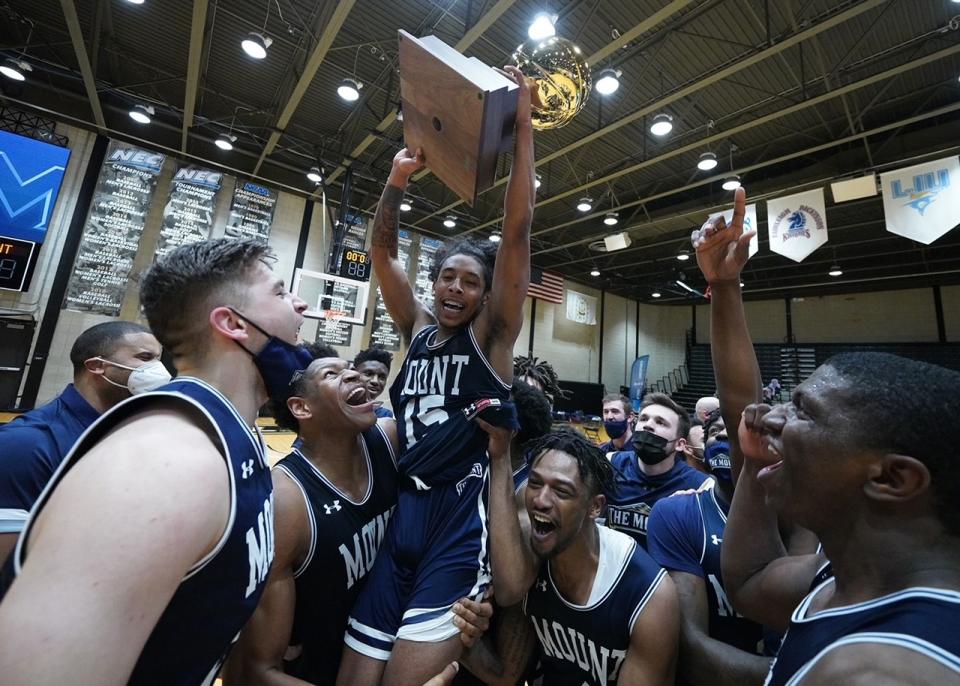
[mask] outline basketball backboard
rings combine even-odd
[[[317,319],[326,319],[332,316],[344,323],[363,325],[365,321],[369,290],[369,282],[354,280],[326,273],[297,269],[295,272],[292,292],[309,304],[304,316]]]

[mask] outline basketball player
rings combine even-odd
[[[647,541],[647,524],[650,511],[656,502],[680,490],[699,488],[708,480],[708,476],[695,470],[676,456],[683,451],[690,424],[688,413],[668,396],[661,393],[646,394],[641,404],[632,439],[632,450],[620,451],[610,457],[616,477],[616,489],[607,494],[606,526],[630,535],[645,549]]]
[[[790,617],[789,628],[766,683],[771,684],[960,684],[960,634],[952,629],[960,622],[960,489],[955,462],[958,414],[948,401],[960,383],[960,374],[933,365],[879,353],[856,353],[833,356],[794,390],[791,402],[778,406],[747,405],[736,445],[745,459],[725,531],[723,571],[733,605],[759,621],[781,622],[785,606],[802,598]],[[719,253],[722,267],[712,279],[714,326],[722,323],[732,359],[736,351],[745,359],[752,347],[745,322],[739,288],[739,270],[746,261],[750,233],[743,233],[745,193],[737,190],[732,226],[719,221],[706,227],[693,239],[699,253]],[[777,526],[776,512],[815,532],[831,565],[823,571],[817,555],[787,557]],[[758,391],[755,376],[731,376],[737,393],[747,396]]]
[[[523,323],[522,307],[529,281],[529,233],[534,201],[534,166],[529,89],[518,68],[504,68],[519,85],[515,148],[505,202],[502,236],[494,267],[483,244],[461,241],[438,253],[434,267],[434,311],[418,302],[397,255],[398,210],[409,176],[424,163],[421,153],[398,152],[376,214],[371,257],[389,313],[410,347],[390,396],[398,419],[400,487],[397,507],[371,577],[351,616],[338,684],[377,684],[382,677],[390,684],[422,684],[459,655],[461,648],[451,608],[460,597],[479,598],[489,581],[486,534],[488,463],[485,433],[469,421],[478,413],[515,427],[516,421],[507,404],[513,367],[513,346]]]
[[[651,511],[648,529],[648,549],[652,557],[668,571],[677,588],[680,607],[680,654],[678,662],[682,683],[696,686],[714,684],[722,685],[761,684],[769,668],[770,659],[763,657],[763,628],[758,624],[742,617],[734,611],[726,595],[721,570],[721,554],[726,518],[733,492],[727,434],[719,409],[707,416],[705,464],[715,481],[715,487],[693,491],[682,491],[657,502]]]
[[[509,433],[486,426],[491,434],[491,541],[495,591],[498,602],[508,605],[523,600],[523,609],[536,631],[545,684],[673,684],[678,636],[676,592],[669,577],[631,537],[596,524],[606,502],[603,493],[613,489],[613,471],[604,454],[580,433],[570,428],[556,429],[531,444],[530,474],[524,500],[531,528],[526,533],[517,513],[510,470]]]
[[[117,320],[94,325],[81,333],[71,346],[70,357],[73,368],[73,382],[58,396],[43,406],[22,414],[0,429],[0,564],[6,559],[13,548],[30,510],[51,477],[81,434],[104,412],[133,394],[145,392],[169,382],[170,376],[160,361],[161,347],[155,337],[142,325],[132,322]]]
[[[371,346],[357,354],[353,362],[353,366],[364,378],[368,392],[368,400],[372,401],[377,399],[382,393],[385,388],[392,364],[393,356],[390,352],[381,346]],[[377,417],[384,417],[393,418],[393,414],[390,410],[378,405],[375,410]]]
[[[0,605],[0,670],[5,686],[48,684],[212,684],[231,644],[259,601],[273,555],[272,489],[261,436],[254,425],[258,409],[270,395],[281,397],[304,357],[294,344],[307,304],[290,294],[269,266],[271,255],[265,243],[221,238],[179,247],[158,260],[141,279],[141,306],[156,337],[171,354],[181,376],[160,390],[132,397],[103,416],[76,445],[32,511],[12,559],[17,576]]]

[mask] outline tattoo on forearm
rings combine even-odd
[[[384,247],[389,250],[392,257],[398,257],[398,229],[399,225],[398,216],[399,206],[405,193],[402,188],[387,184],[380,199],[374,221],[374,229],[372,244],[379,247]]]

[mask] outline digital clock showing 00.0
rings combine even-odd
[[[365,281],[369,280],[370,274],[370,263],[367,251],[352,249],[348,249],[343,252],[341,260],[339,272],[340,276],[361,281]]]
[[[27,278],[31,271],[33,257],[37,246],[34,242],[0,236],[0,289],[19,291],[25,290],[28,285]]]

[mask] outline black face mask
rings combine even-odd
[[[728,483],[732,483],[732,477],[729,442],[718,440],[707,448],[705,452],[705,459],[711,470],[712,475],[719,480]]]
[[[658,464],[672,455],[671,451],[666,450],[666,446],[673,441],[669,441],[663,437],[648,431],[643,430],[634,432],[632,439],[632,445],[634,450],[641,461],[648,465],[654,465]]]
[[[296,372],[306,369],[313,360],[312,355],[302,346],[292,345],[270,334],[246,316],[236,311],[231,310],[268,338],[267,343],[259,353],[253,353],[238,342],[241,348],[250,355],[262,378],[270,399],[284,403],[290,395],[290,384]]]

